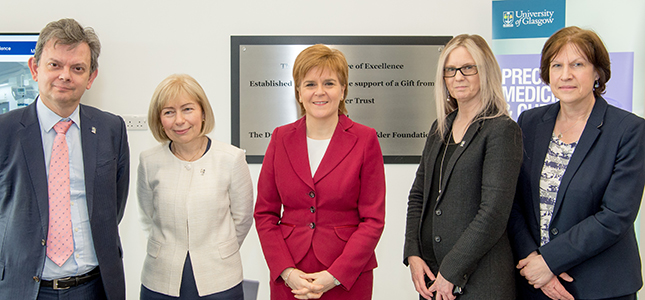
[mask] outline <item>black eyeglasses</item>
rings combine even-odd
[[[455,76],[456,76],[457,71],[461,72],[463,76],[470,76],[475,75],[478,73],[477,66],[475,65],[466,65],[459,68],[447,67],[449,68],[444,68],[444,78],[451,78]]]

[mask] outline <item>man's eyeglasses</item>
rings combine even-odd
[[[456,76],[457,71],[461,72],[463,76],[470,76],[475,75],[478,73],[477,66],[475,65],[468,65],[458,68],[451,68],[453,67],[444,68],[444,78],[451,78],[455,76]]]

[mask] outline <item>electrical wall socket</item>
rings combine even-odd
[[[141,131],[149,129],[147,121],[147,115],[123,115],[121,116],[124,120],[126,125],[127,130],[141,130]]]

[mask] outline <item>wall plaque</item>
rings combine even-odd
[[[435,76],[439,54],[442,48],[451,38],[446,36],[437,37],[419,36],[231,36],[231,51],[232,143],[245,150],[248,163],[261,163],[273,129],[299,119],[299,109],[294,93],[295,83],[292,78],[293,63],[297,55],[308,46],[321,43],[342,51],[349,63],[348,97],[345,101],[349,116],[352,120],[374,128],[377,132],[384,157],[385,163],[418,163],[430,126],[436,117],[434,97]]]

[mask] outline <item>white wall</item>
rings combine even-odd
[[[5,1],[1,4],[0,32],[37,32],[50,21],[69,16],[96,30],[103,44],[98,77],[90,91],[86,92],[83,102],[117,114],[146,114],[149,101],[155,87],[164,78],[173,73],[189,73],[202,84],[213,106],[218,125],[210,137],[230,142],[230,35],[454,35],[462,33],[477,33],[491,41],[491,0],[465,0],[443,1],[436,0],[362,1],[332,0],[316,2],[279,0],[273,1],[136,1],[128,0],[94,1],[65,0],[56,2],[37,0],[28,2]],[[645,12],[645,3],[641,0],[608,1],[596,0],[568,0],[567,5],[567,25],[576,25],[594,29],[603,37],[610,51],[635,51],[635,66],[634,111],[642,116],[645,109],[645,22],[642,17]],[[387,165],[387,204],[386,227],[377,251],[380,266],[375,271],[374,299],[417,299],[408,270],[402,263],[402,253],[407,195],[416,169],[416,165]],[[145,253],[145,239],[139,225],[135,184],[139,152],[156,144],[150,132],[129,132],[130,147],[132,156],[131,191],[124,219],[120,227],[125,253],[126,276],[129,299],[138,299],[140,270]],[[259,299],[268,299],[268,273],[254,227],[242,247],[245,278],[261,281]],[[253,178],[256,183],[261,165],[250,165]]]

